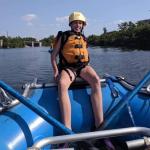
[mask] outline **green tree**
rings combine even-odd
[[[43,46],[49,46],[53,43],[55,38],[54,35],[50,35],[48,38],[44,38],[39,41],[41,41]]]

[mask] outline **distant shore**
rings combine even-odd
[[[140,21],[136,23],[129,22],[125,22],[118,25],[119,29],[118,31],[107,32],[107,28],[103,28],[103,34],[99,35],[89,35],[87,38],[88,44],[94,46],[114,47],[118,47],[134,49],[150,50],[150,20],[143,20],[145,21]],[[38,41],[34,38],[30,37],[20,38],[22,37],[10,37],[0,36],[0,48],[22,48],[27,46],[31,47],[45,46],[49,46],[53,44],[55,37],[54,35],[50,35],[49,37],[45,38],[42,39]]]
[[[95,35],[92,35],[88,37],[88,42],[90,45],[97,46],[117,47],[124,47],[132,49],[137,49],[150,50],[150,20],[145,20],[147,21],[140,21],[134,24],[135,23],[129,22],[125,22],[119,25],[119,31],[106,32],[108,31],[106,30],[108,29],[104,28],[104,32],[103,34],[99,36]]]

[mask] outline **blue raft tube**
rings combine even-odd
[[[42,140],[46,138],[59,136],[63,136],[67,134],[70,136],[77,136],[81,139],[89,139],[89,135],[92,137],[101,138],[117,136],[123,136],[125,140],[126,138],[135,140],[138,136],[134,136],[126,135],[131,133],[135,134],[142,133],[141,138],[143,135],[150,136],[150,118],[149,120],[150,112],[150,86],[147,86],[147,88],[143,88],[143,86],[150,78],[150,72],[148,72],[146,76],[135,86],[130,84],[120,77],[116,77],[107,75],[104,79],[101,80],[103,99],[103,107],[105,119],[104,125],[102,127],[103,131],[98,131],[98,133],[90,132],[93,127],[94,121],[92,109],[90,99],[91,90],[87,83],[83,82],[76,82],[70,87],[69,92],[72,108],[72,127],[73,131],[66,128],[61,122],[57,86],[55,83],[45,84],[37,84],[37,82],[30,84],[26,85],[25,93],[27,94],[22,95],[8,85],[1,81],[0,82],[0,86],[5,99],[8,99],[7,93],[8,94],[17,99],[6,104],[2,99],[0,107],[1,112],[0,117],[0,148],[3,150],[25,150],[30,147]],[[130,130],[130,127],[134,129],[137,127],[144,127],[137,130]],[[47,142],[46,148],[51,146],[50,142]],[[21,103],[15,105],[16,101]],[[66,141],[68,139],[72,137],[66,137]],[[92,134],[88,134],[88,131]],[[59,143],[58,141],[54,143]]]

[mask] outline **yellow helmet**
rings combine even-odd
[[[86,19],[84,15],[80,12],[72,12],[74,13],[70,14],[69,19],[69,24],[70,26],[71,22],[76,21],[76,20],[83,21],[84,25],[86,25]]]

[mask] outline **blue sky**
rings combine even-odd
[[[117,30],[119,26],[116,26],[122,22],[129,21],[135,22],[139,20],[150,19],[150,0],[0,0],[0,19],[1,17],[0,26],[0,35],[8,35],[13,37],[18,36],[25,37],[29,37],[29,36],[37,38],[37,39],[41,39],[50,35],[56,35],[57,31],[62,30],[69,30],[68,21],[68,15],[74,11],[79,11],[83,12],[87,19],[88,24],[84,31],[85,35],[97,34],[98,35],[103,32],[103,27],[106,27],[108,31]]]

